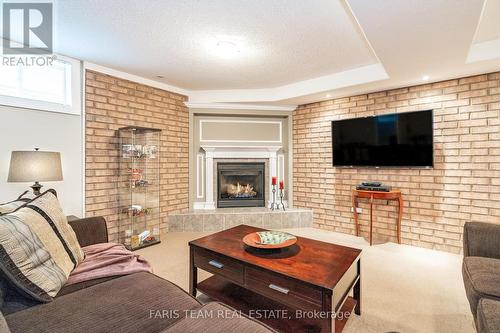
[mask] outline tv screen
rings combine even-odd
[[[370,117],[341,120],[332,122],[333,166],[390,166],[433,167],[433,117],[432,110],[392,114]]]

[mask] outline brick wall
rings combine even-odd
[[[151,127],[161,129],[160,159],[160,202],[162,227],[166,227],[166,217],[168,213],[188,209],[188,110],[184,103],[187,97],[96,72],[86,71],[86,162],[85,166],[86,172],[86,216],[104,216],[107,220],[111,239],[116,240],[118,229],[117,177],[119,168],[118,159],[119,153],[117,129],[127,126]]]
[[[377,180],[402,190],[405,202],[402,226],[402,243],[459,253],[462,247],[462,227],[466,221],[482,221],[500,224],[500,72],[332,100],[300,106],[294,113],[293,121],[294,181],[294,206],[314,209],[314,227],[346,233],[354,234],[354,223],[351,211],[351,189],[362,180]],[[361,168],[345,169],[332,167],[331,121],[341,119],[420,110],[434,109],[434,139],[435,167],[431,169],[389,168]],[[374,218],[374,241],[395,241],[396,204],[383,202],[376,203]],[[369,214],[365,200],[361,205],[364,210],[360,217],[362,235],[367,237]]]

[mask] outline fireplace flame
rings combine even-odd
[[[254,187],[249,184],[243,185],[241,185],[238,181],[237,184],[231,184],[228,186],[227,193],[232,197],[237,197],[235,198],[242,197],[254,197],[258,194],[255,190],[254,192]]]

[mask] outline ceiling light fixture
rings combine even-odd
[[[424,81],[428,81],[429,80],[429,76],[428,75],[424,75],[423,77],[422,75],[422,80]]]
[[[217,54],[222,57],[227,59],[236,56],[240,51],[235,43],[228,41],[218,41],[216,45]]]
[[[326,97],[329,98],[331,97],[331,94],[326,94]]]

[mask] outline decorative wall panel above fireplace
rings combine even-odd
[[[190,131],[190,184],[189,198],[193,209],[212,209],[228,207],[255,206],[269,206],[271,197],[271,177],[275,176],[286,183],[285,188],[284,203],[288,206],[288,200],[292,190],[290,176],[290,131],[288,114],[283,114],[270,116],[268,112],[257,114],[249,114],[245,111],[232,110],[230,115],[221,110],[211,111],[197,110],[193,116],[192,127]],[[231,191],[252,193],[246,189],[247,185],[263,187],[262,198],[256,203],[248,199],[244,202],[243,198],[235,199],[224,198],[219,194],[218,167],[220,163],[262,163],[264,169],[263,184],[259,185],[246,184],[250,180],[241,180],[238,188],[238,179],[230,181],[235,187]]]
[[[200,120],[199,133],[199,141],[205,143],[211,142],[222,143],[257,143],[282,144],[282,122],[269,120],[247,120],[213,119],[205,119]]]

